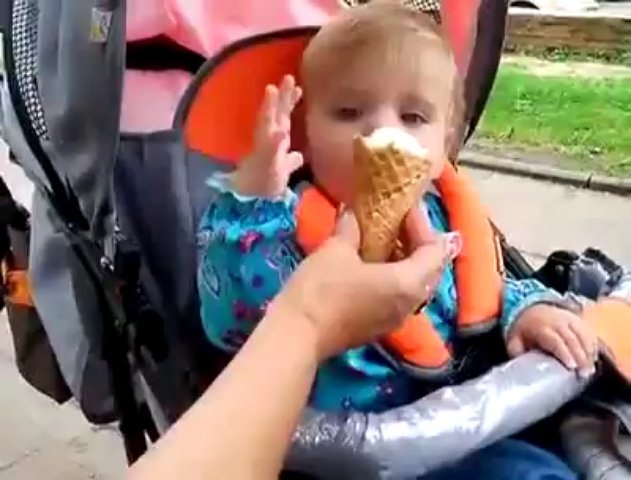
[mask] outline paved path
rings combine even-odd
[[[492,217],[513,244],[528,253],[536,259],[540,259],[558,247],[582,250],[588,246],[600,248],[622,264],[631,268],[631,198],[627,198],[603,193],[581,190],[558,185],[483,171],[468,171],[475,180],[484,200],[492,212]]]
[[[69,480],[90,479],[112,480],[124,477],[124,460],[120,444],[114,431],[93,429],[86,423],[72,404],[58,407],[28,387],[17,374],[12,362],[11,344],[2,317],[0,319],[0,480],[28,480],[38,478],[49,480]],[[525,250],[534,261],[538,261],[555,248],[570,248],[581,249],[589,245],[598,246],[626,265],[631,266],[631,199],[582,191],[519,178],[479,171],[470,171],[492,212],[494,218],[515,245]],[[28,202],[30,187],[19,171],[4,162],[0,162],[0,172],[20,199]]]
[[[34,480],[39,478],[47,480],[84,480],[88,479],[113,480],[124,478],[125,465],[121,444],[115,431],[92,428],[80,415],[74,405],[70,404],[60,407],[28,386],[17,373],[13,363],[11,345],[4,316],[0,316],[0,480]]]

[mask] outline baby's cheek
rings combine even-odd
[[[333,152],[319,152],[325,155],[319,155],[314,151],[310,161],[315,180],[318,186],[325,190],[335,201],[347,203],[351,197],[353,181],[352,152],[340,155]]]
[[[416,138],[422,146],[427,150],[427,154],[432,163],[431,172],[431,178],[434,179],[438,178],[441,174],[443,170],[446,157],[446,151],[445,146],[446,142],[444,132],[439,128],[430,126],[424,130],[422,135]]]
[[[433,180],[438,179],[441,175],[443,171],[446,160],[445,155],[437,157],[431,159],[432,163],[430,174],[430,178]]]

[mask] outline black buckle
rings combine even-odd
[[[561,250],[553,252],[548,258],[543,266],[535,273],[534,277],[549,287],[554,289],[563,294],[570,292],[579,295],[592,299],[596,299],[611,292],[611,291],[624,275],[624,269],[600,250],[593,248],[587,248],[581,255],[573,251]]]
[[[141,258],[138,248],[128,239],[119,234],[116,240],[116,251],[114,261],[114,269],[116,276],[120,281],[119,290],[127,321],[126,330],[128,341],[136,359],[144,365],[152,368],[163,361],[168,357],[169,351],[164,328],[164,322],[157,310],[153,308],[147,296],[140,280]]]

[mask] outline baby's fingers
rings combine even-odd
[[[284,77],[280,87],[278,103],[278,108],[276,112],[276,121],[279,128],[286,131],[290,130],[291,120],[291,114],[296,105],[299,101],[302,95],[302,90],[296,84],[294,77],[290,75]]]
[[[273,126],[276,118],[278,114],[280,97],[279,89],[274,85],[267,85],[263,102],[260,113],[261,113],[260,119],[262,124],[271,129]]]
[[[588,355],[575,332],[570,326],[575,321],[571,321],[568,325],[558,328],[557,332],[562,338],[566,346],[570,352],[580,375],[587,378],[590,375],[593,368],[593,358]]]
[[[598,343],[597,338],[586,321],[581,318],[577,318],[570,323],[570,328],[576,337],[587,359],[585,367],[586,371],[583,373],[587,376],[593,374],[595,369],[595,362],[597,361],[598,351]]]
[[[537,343],[537,347],[546,352],[553,355],[564,365],[570,370],[574,370],[577,368],[577,364],[571,352],[563,338],[555,329],[548,327],[540,332]]]
[[[257,144],[259,148],[269,148],[270,144],[276,143],[274,135],[279,99],[279,89],[274,85],[268,85],[265,90],[264,99],[258,114],[258,118],[255,135]]]

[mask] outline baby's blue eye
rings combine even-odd
[[[338,119],[344,121],[353,121],[358,119],[361,115],[361,110],[356,108],[350,107],[344,107],[334,110],[334,116]]]
[[[414,126],[418,126],[427,123],[426,118],[422,114],[415,112],[408,112],[401,114],[401,120],[404,124]]]

